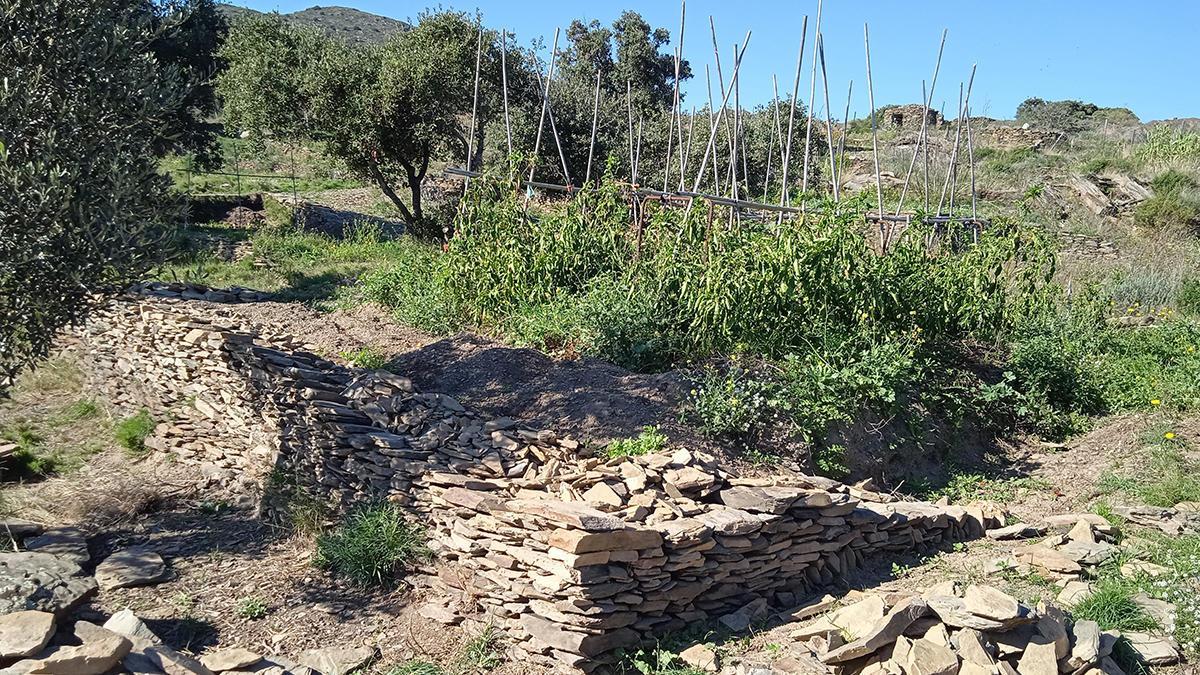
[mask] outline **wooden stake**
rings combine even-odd
[[[876,112],[873,94],[873,84],[869,44],[869,26],[864,22],[864,39],[866,58],[866,68],[869,98],[869,103],[871,110],[871,123],[874,165],[879,214],[883,218],[883,203],[880,171],[878,149]]]
[[[717,115],[710,132],[709,140],[692,192],[698,192],[700,181],[707,167],[709,157],[714,155],[714,140],[724,112],[729,97],[732,92],[731,88],[724,92],[724,96],[721,108]],[[741,52],[735,62],[734,69],[734,77],[739,72],[742,61],[750,39],[751,34],[749,30],[746,35],[746,38],[742,44]]]
[[[944,29],[940,44],[934,72],[927,98],[923,92],[923,117],[917,145],[914,149],[913,155],[906,175],[896,214],[900,214],[908,189],[912,173],[919,153],[926,140],[930,104],[935,89],[945,44],[949,29]],[[928,210],[928,199],[926,186],[926,210]]]
[[[502,78],[502,86],[504,113],[505,124],[508,155],[511,157],[513,153],[512,136],[512,131],[510,117],[507,76],[506,57],[507,48],[506,45],[506,35],[507,31],[506,29],[501,32],[501,52]]]
[[[633,114],[632,91],[631,80],[627,79],[627,103],[628,125],[629,160],[630,164],[630,180],[631,184],[636,184],[636,175],[635,160]]]
[[[600,97],[601,74],[599,68],[597,68],[596,75],[596,84],[594,98],[593,122],[591,132],[588,157],[584,185],[590,184],[590,177],[593,161],[596,138],[598,126],[598,112]]]
[[[705,67],[708,99],[708,108],[710,128],[715,128],[716,117],[715,104],[712,94],[711,83],[711,73],[708,65],[706,63]],[[714,193],[721,193],[720,184],[719,162],[714,161],[713,167],[714,177]]]
[[[810,161],[811,135],[814,116],[817,60],[817,51],[821,41],[822,0],[818,0],[817,18],[814,33],[814,50],[811,67],[811,83],[805,139],[805,147],[803,160],[802,193],[807,193]]]
[[[941,215],[942,206],[945,199],[951,176],[956,166],[959,147],[961,140],[961,135],[964,111],[968,105],[973,87],[973,83],[976,71],[977,64],[973,64],[971,74],[967,86],[965,98],[963,97],[961,83],[960,86],[960,101],[958,122],[956,126],[955,140],[946,182],[938,205],[938,215]]]
[[[975,168],[970,112],[969,105],[966,111],[967,144],[970,178],[971,200],[972,218],[978,220]]]
[[[830,176],[835,204],[840,201],[840,194],[836,163],[833,148],[832,116],[829,95],[829,90],[822,34],[818,34],[818,48],[823,85],[827,127],[827,149],[829,153],[830,171]]]
[[[938,215],[942,215],[942,208],[946,199],[957,158],[958,148],[960,142],[962,125],[963,93],[963,85],[960,81],[960,91],[956,126],[955,141],[941,194],[938,205]],[[951,197],[951,207],[953,200]]]
[[[807,30],[807,16],[804,16],[802,26],[802,36],[799,50],[789,115],[787,136],[786,140],[782,173],[780,206],[790,205],[790,197],[788,191],[790,160],[793,137],[795,112],[803,60]],[[782,222],[782,214],[780,214],[780,222]]]
[[[680,174],[679,191],[685,190],[685,182],[687,167],[690,163],[690,153],[693,146],[695,117],[696,117],[695,105],[690,111],[686,145],[686,149],[682,157],[682,162]]]
[[[841,172],[844,166],[844,159],[846,140],[848,133],[848,120],[853,88],[853,83],[852,79],[849,83],[843,123],[843,130],[839,141],[838,156],[838,160],[839,172]]]
[[[477,50],[477,58],[475,66],[473,104],[471,122],[471,126],[468,139],[468,154],[465,166],[469,169],[473,169],[475,132],[477,123],[477,118],[482,51],[483,29],[481,25],[478,33]],[[469,184],[469,179],[465,179],[464,185]]]
[[[549,103],[549,91],[554,69],[557,50],[557,45],[560,29],[556,28],[552,49],[551,57],[549,63],[547,77],[543,89],[543,104],[539,120],[538,130],[535,139],[535,144],[529,181],[533,181],[540,150],[540,145]]]

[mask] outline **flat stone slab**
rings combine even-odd
[[[9,535],[15,538],[20,539],[41,535],[44,530],[44,526],[38,523],[21,519],[5,518],[0,518],[0,535]]]
[[[298,660],[300,664],[325,675],[344,675],[358,669],[372,659],[375,655],[375,650],[368,647],[356,648],[333,648],[308,650],[300,654]]]
[[[203,665],[215,673],[230,671],[239,671],[258,663],[262,660],[262,655],[242,648],[226,648],[202,656],[200,660]]]
[[[107,590],[138,586],[152,585],[165,580],[167,573],[165,563],[158,553],[142,547],[130,547],[112,554],[96,567],[95,576],[100,588]]]
[[[100,675],[112,669],[128,654],[132,646],[129,639],[85,621],[78,621],[73,631],[80,645],[53,647],[39,654],[36,658],[20,661],[6,671],[16,674],[35,673],[54,673],[74,675]]]
[[[17,552],[13,553],[0,553],[0,614],[29,610],[49,612],[61,618],[97,591],[97,584],[94,578],[78,576],[83,572],[77,563],[50,554],[34,552]]]
[[[24,543],[25,549],[29,551],[49,554],[70,560],[80,565],[87,563],[90,559],[86,537],[80,529],[73,527],[58,527],[48,529],[41,535],[27,539]]]
[[[55,619],[53,614],[39,611],[19,611],[0,616],[0,661],[25,658],[38,653],[48,644],[55,631]]]

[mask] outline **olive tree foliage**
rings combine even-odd
[[[45,356],[60,329],[83,320],[105,292],[114,291],[139,278],[158,261],[160,247],[175,213],[168,180],[157,171],[160,152],[204,141],[202,134],[188,134],[195,120],[197,73],[178,60],[160,61],[158,52],[198,3],[160,3],[141,0],[0,0],[0,246],[0,394],[22,368]]]
[[[486,121],[497,117],[501,103],[500,47],[497,33],[483,31],[480,87],[474,143],[469,137],[475,98],[475,67],[480,42],[479,23],[467,14],[453,12],[423,14],[416,25],[379,46],[352,46],[288,24],[277,16],[258,17],[235,25],[221,53],[229,66],[220,78],[218,90],[224,101],[227,125],[252,132],[311,138],[322,142],[326,153],[343,161],[351,170],[377,185],[400,212],[416,235],[434,236],[441,228],[426,220],[421,188],[433,162],[462,163],[478,166],[484,153]],[[510,104],[528,110],[535,90],[527,54],[512,46],[506,58],[509,70]]]

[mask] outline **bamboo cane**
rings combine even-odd
[[[507,47],[506,46],[506,37],[507,29],[501,31],[501,55],[502,77],[502,88],[506,137],[508,155],[511,157],[513,153],[512,134],[509,105],[507,73],[506,58]]]
[[[823,1],[818,0],[817,18],[814,33],[814,50],[812,58],[810,92],[805,138],[805,144],[802,179],[802,193],[807,193],[810,162],[811,138],[814,115],[816,86],[817,51],[821,41],[821,25]]]
[[[869,103],[871,110],[871,123],[874,165],[879,213],[881,219],[883,215],[883,204],[881,180],[878,151],[877,124],[875,105],[873,94],[873,84],[869,44],[869,26],[864,22],[864,39],[866,58],[866,69],[869,98]]]
[[[926,137],[930,103],[934,93],[948,31],[944,28],[940,44],[933,77],[927,99],[923,93],[923,117],[917,145],[914,151],[905,179],[897,209],[897,216],[902,208],[916,160]],[[926,204],[926,211],[929,205]],[[928,202],[928,196],[925,201]]]
[[[827,148],[829,153],[830,171],[830,179],[832,183],[833,196],[835,203],[840,202],[840,194],[836,163],[833,150],[832,115],[829,96],[829,90],[822,33],[818,35],[818,49],[820,56],[820,61],[826,113],[827,141]]]
[[[949,188],[949,183],[952,173],[956,166],[963,122],[963,112],[968,105],[973,87],[973,83],[976,71],[977,64],[973,64],[971,73],[966,90],[965,98],[963,98],[961,84],[960,85],[960,100],[959,115],[955,137],[954,147],[952,152],[950,166],[947,173],[947,180],[944,185],[943,190],[938,206],[938,215],[941,215],[941,210],[946,197],[946,192]]]
[[[549,90],[552,79],[557,51],[557,44],[559,36],[559,29],[556,28],[548,70],[547,77],[543,89],[543,103],[539,120],[538,130],[535,139],[535,143],[529,180],[532,182],[536,168],[542,135],[549,102]]]
[[[804,16],[802,26],[802,35],[798,57],[789,114],[787,135],[782,172],[780,206],[790,205],[790,197],[788,193],[788,182],[796,105],[801,74],[807,31],[807,16]]]
[[[839,141],[838,156],[837,162],[839,167],[839,173],[844,169],[844,160],[846,140],[848,133],[848,122],[850,105],[852,97],[853,85],[852,79],[849,83],[843,123],[842,133]]]
[[[473,102],[470,132],[468,136],[468,152],[466,160],[466,167],[469,169],[473,168],[474,158],[474,149],[475,133],[477,121],[480,75],[482,52],[483,30],[482,25],[478,32],[477,51],[477,57],[475,67]],[[465,179],[464,185],[469,184],[469,179]]]
[[[709,157],[713,156],[715,137],[723,115],[728,99],[732,92],[732,88],[724,92],[724,96],[721,108],[717,115],[713,125],[710,131],[709,139],[692,192],[698,192],[700,181],[707,167]],[[734,67],[734,76],[740,70],[740,66],[749,42],[751,36],[751,32],[747,31],[746,38],[742,44],[741,52],[735,62]]]
[[[596,75],[596,84],[594,98],[593,120],[589,145],[589,150],[584,185],[590,184],[590,176],[592,168],[596,138],[598,126],[598,115],[600,96],[601,74],[599,68],[597,68]]]

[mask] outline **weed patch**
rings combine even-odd
[[[249,620],[258,620],[267,616],[268,608],[264,600],[256,596],[248,596],[240,599],[236,605],[235,612],[238,617]]]
[[[114,436],[117,442],[130,457],[139,458],[144,457],[148,452],[144,442],[153,432],[156,425],[148,410],[144,409],[137,413],[121,420],[114,429]]]
[[[1102,629],[1142,631],[1158,628],[1157,622],[1136,603],[1133,598],[1138,589],[1132,584],[1110,578],[1097,582],[1093,593],[1075,605],[1071,610],[1075,618],[1096,621]]]
[[[390,586],[394,584],[397,574],[407,567],[428,559],[431,554],[425,544],[424,533],[422,529],[406,521],[399,508],[389,503],[383,502],[360,506],[349,513],[337,529],[318,537],[316,564],[361,586]]]
[[[660,433],[657,426],[646,426],[637,437],[617,440],[609,444],[604,453],[610,457],[621,457],[638,456],[655,453],[665,448],[667,443],[667,437]]]

